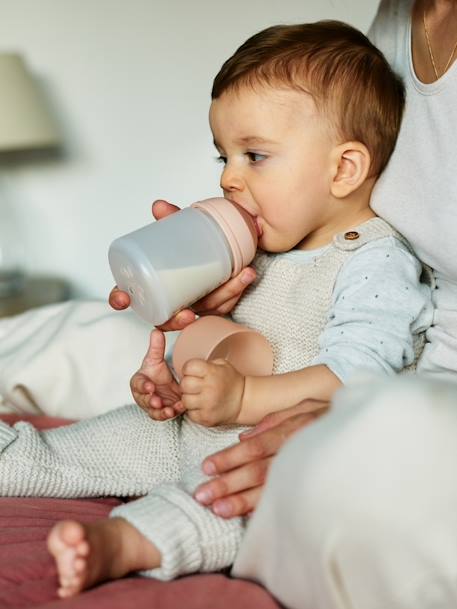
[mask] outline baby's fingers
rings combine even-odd
[[[167,419],[168,417],[164,413],[164,409],[157,409],[149,408],[145,410],[147,411],[146,412],[150,418],[156,421],[162,421]]]
[[[152,393],[155,391],[155,387],[154,383],[150,379],[150,378],[145,375],[141,373],[136,373],[132,378],[130,382],[130,386],[133,393],[144,394]]]
[[[174,404],[173,408],[176,414],[176,415],[174,416],[183,414],[186,410],[186,408],[183,402],[181,401],[179,401]]]
[[[180,415],[184,413],[186,409],[182,401],[177,402],[171,406],[163,406],[162,402],[158,396],[153,396],[147,405],[144,409],[151,419],[158,421],[164,421],[175,418]]]
[[[183,403],[180,401],[171,406],[164,407],[161,411],[162,419],[160,420],[165,420],[172,419],[176,417],[181,415],[186,409]]]

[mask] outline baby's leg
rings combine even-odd
[[[154,422],[134,404],[67,427],[40,432],[27,423],[17,423],[13,428],[0,422],[0,496],[29,496],[82,497],[106,495],[127,496],[145,495],[154,485],[166,481],[177,480],[180,475],[179,452],[179,433],[180,421]]]
[[[183,479],[179,482],[158,485],[145,497],[118,507],[111,512],[111,518],[87,525],[69,521],[58,523],[53,529],[48,539],[48,546],[56,560],[60,581],[59,595],[63,597],[71,596],[103,580],[119,578],[132,571],[139,571],[144,575],[166,580],[188,573],[203,571],[209,572],[219,570],[232,564],[241,540],[245,525],[242,519],[223,520],[195,501],[191,495],[197,485],[205,478],[201,471],[201,462],[209,454],[237,441],[240,429],[208,429],[185,420],[180,433]]]
[[[93,523],[85,524],[72,521],[62,521],[55,526],[48,537],[48,549],[55,559],[58,571],[60,584],[58,595],[63,598],[75,595],[81,591],[103,581],[120,578],[131,572],[151,569],[159,566],[161,559],[159,550],[151,543],[133,526],[122,518],[108,518]]]
[[[197,486],[206,479],[200,467],[203,459],[210,454],[238,441],[238,435],[242,428],[206,428],[184,419],[181,430],[182,450],[181,468],[184,475],[179,483],[162,484],[154,488],[148,496],[118,507],[111,512],[112,517],[124,519],[133,525],[161,554],[160,567],[143,570],[142,574],[164,580],[168,580],[187,573],[216,571],[229,566],[233,563],[244,532],[244,520],[240,518],[225,520],[217,516],[194,500],[192,494]]]

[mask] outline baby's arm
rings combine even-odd
[[[343,266],[335,282],[332,304],[326,325],[319,339],[320,351],[311,366],[299,371],[268,378],[247,379],[240,422],[247,423],[251,417],[255,420],[259,411],[270,408],[269,395],[279,397],[276,410],[282,410],[303,391],[301,398],[329,399],[338,387],[361,373],[375,375],[394,375],[415,361],[414,336],[426,329],[430,323],[432,313],[430,288],[420,282],[421,265],[402,242],[394,237],[387,237],[368,244],[358,250]],[[253,399],[248,399],[251,383]]]
[[[373,374],[396,374],[414,361],[414,335],[426,329],[431,319],[432,311],[429,287],[420,283],[421,265],[396,238],[388,237],[365,246],[352,256],[342,269],[335,284],[332,304],[327,323],[320,337],[320,352],[309,367],[299,371],[268,377],[243,377],[233,370],[223,375],[222,370],[231,366],[225,362],[219,363],[220,371],[210,362],[189,361],[189,391],[191,396],[184,395],[183,400],[192,418],[206,425],[227,423],[254,424],[271,411],[277,411],[296,404],[306,398],[329,400],[335,391],[352,376],[361,372]],[[185,395],[188,386],[182,386]]]
[[[208,362],[201,360],[191,360],[184,365],[181,384],[183,404],[191,420],[206,426],[229,424],[254,425],[270,413],[293,406],[306,398],[328,401],[341,385],[341,381],[324,365],[311,366],[301,370],[284,374],[260,377],[243,376],[228,362],[222,359]]]
[[[342,385],[341,380],[325,365],[313,365],[300,370],[287,373],[263,377],[246,377],[241,405],[236,422],[243,425],[255,425],[267,415],[273,412],[283,410],[295,405],[305,399],[312,399],[326,401],[330,401],[335,393]]]
[[[165,351],[165,338],[163,332],[154,329],[151,333],[149,346],[140,368],[133,376],[130,383],[133,396],[137,404],[152,418],[160,421],[172,418],[184,412],[184,407],[181,400],[181,390],[179,385],[175,380],[171,371],[164,357]]]

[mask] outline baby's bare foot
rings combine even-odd
[[[155,568],[160,565],[160,554],[153,544],[142,536],[139,531],[122,518],[111,518],[88,524],[84,524],[74,521],[61,521],[54,526],[48,537],[48,548],[56,562],[60,586],[57,594],[62,598],[70,597],[102,581],[119,578],[133,571]]]

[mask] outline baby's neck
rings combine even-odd
[[[344,200],[336,200],[334,205],[335,213],[320,227],[305,237],[295,248],[305,250],[311,250],[320,248],[331,243],[335,235],[339,233],[348,231],[376,216],[372,209],[369,206],[374,180],[367,180],[360,188]]]
[[[333,239],[336,234],[350,230],[376,216],[372,209],[368,207],[359,213],[352,216],[348,215],[346,219],[326,226],[319,232],[308,236],[298,245],[296,249],[305,250],[311,250],[318,249],[332,242]]]

